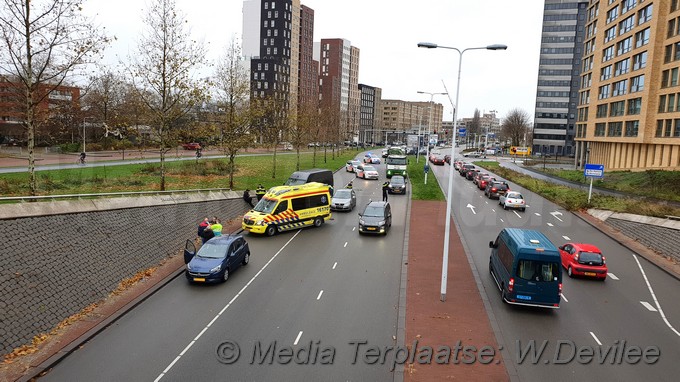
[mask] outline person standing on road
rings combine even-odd
[[[252,209],[254,206],[254,205],[252,201],[252,198],[249,192],[249,189],[246,189],[243,194],[243,200],[247,202],[250,206]]]
[[[263,198],[266,193],[266,189],[264,188],[262,184],[259,184],[256,190],[256,192],[257,200],[259,201]]]
[[[199,224],[197,232],[197,236],[201,237],[202,236],[202,232],[209,226],[209,220],[207,217]]]
[[[202,244],[204,244],[209,240],[216,236],[215,235],[210,226],[208,225],[201,233]]]
[[[213,232],[215,236],[221,236],[223,227],[218,218],[215,217],[214,216],[210,225],[210,228]]]
[[[385,181],[382,186],[383,201],[387,202],[388,200],[388,191],[389,181]]]

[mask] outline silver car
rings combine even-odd
[[[512,208],[516,208],[522,210],[520,211],[525,211],[526,207],[526,203],[523,197],[519,192],[514,191],[510,191],[505,194],[499,196],[499,205],[502,205],[504,209]]]
[[[352,189],[345,188],[336,190],[332,198],[330,208],[331,206],[331,210],[338,211],[352,211],[356,204],[356,192]]]

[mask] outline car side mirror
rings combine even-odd
[[[560,250],[564,250],[564,246],[560,246],[558,247]]]
[[[362,213],[358,213],[358,214],[360,217],[364,215]]]
[[[494,248],[494,243],[493,241],[489,241],[489,246],[490,248]]]

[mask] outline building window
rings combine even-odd
[[[622,134],[622,122],[611,122],[608,124],[607,135],[609,137],[620,137]]]
[[[638,12],[638,25],[640,25],[646,22],[651,20],[652,16],[653,8],[653,4],[649,5]]]
[[[596,114],[596,118],[603,118],[607,117],[608,108],[608,104],[602,104],[597,106]]]
[[[630,51],[632,48],[632,36],[627,38],[626,38],[617,43],[617,55],[621,55],[626,53]]]
[[[639,75],[641,76],[636,76],[631,78],[631,86],[630,93],[638,92],[644,90],[644,75]]]
[[[616,37],[616,26],[612,26],[612,27],[606,30],[605,33],[604,42],[606,43],[610,41]]]
[[[631,15],[631,16],[625,19],[619,23],[619,35],[623,35],[629,31],[634,27],[635,23],[635,15]]]
[[[663,125],[664,121],[662,120],[658,120],[655,134],[655,137],[661,137],[663,132]]]
[[[582,82],[581,86],[582,88],[586,88],[591,86],[591,81],[592,75],[590,72],[582,77]]]
[[[625,101],[617,101],[619,102],[614,102],[610,104],[610,117],[622,116],[624,115],[625,107]]]
[[[609,98],[610,92],[610,85],[609,84],[599,87],[598,94],[598,98],[599,100]]]
[[[674,122],[674,127],[672,136],[676,138],[680,137],[680,119],[675,119]]]
[[[674,94],[669,94],[668,97],[667,108],[667,112],[674,112],[675,110],[675,101],[676,95]]]
[[[664,63],[668,63],[671,62],[672,59],[673,45],[666,45],[664,48]]]
[[[671,0],[671,7],[670,11],[673,12],[677,10],[678,8],[678,0]]]
[[[628,100],[628,109],[627,114],[630,115],[636,115],[640,114],[641,106],[641,98],[634,98]]]
[[[635,34],[635,47],[638,48],[642,46],[646,45],[649,43],[650,35],[650,28],[647,28],[641,31],[640,31]]]
[[[646,67],[647,57],[647,51],[640,53],[633,56],[633,70],[637,70]]]
[[[625,136],[628,137],[637,137],[638,135],[639,125],[639,121],[635,120],[636,121],[626,121],[625,130]]]
[[[633,8],[634,8],[637,2],[637,0],[623,0],[621,5],[622,9],[621,14],[624,14],[631,10]]]
[[[618,16],[618,7],[615,7],[607,12],[606,17],[606,24],[610,24],[608,23],[615,21]]]
[[[580,105],[585,105],[589,104],[589,99],[590,91],[588,90],[584,90],[586,91],[582,91],[580,95]]]
[[[627,79],[625,80],[617,81],[612,84],[612,96],[618,96],[625,95],[627,90],[628,81]]]
[[[603,81],[608,79],[611,78],[612,72],[612,66],[610,65],[607,66],[601,69],[601,73],[600,80]]]
[[[668,21],[667,39],[675,35],[676,33],[675,27],[676,23],[676,19],[672,19]]]
[[[605,135],[605,128],[606,124],[604,123],[596,123],[595,125],[594,136],[599,137],[601,137]]]
[[[671,137],[672,124],[672,120],[670,119],[666,119],[665,122],[664,137]]]
[[[614,55],[614,47],[613,45],[609,47],[608,47],[603,50],[603,59],[602,61],[604,62],[608,61],[612,59]]]

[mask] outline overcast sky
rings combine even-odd
[[[504,43],[509,48],[505,51],[472,50],[464,53],[460,93],[460,117],[471,117],[476,108],[482,111],[496,110],[501,118],[514,108],[524,109],[533,117],[536,89],[542,21],[543,0],[510,1],[506,0],[421,0],[417,1],[397,0],[301,0],[303,4],[315,10],[314,40],[318,41],[322,38],[344,38],[360,49],[359,83],[382,88],[383,99],[399,99],[407,101],[429,101],[430,97],[416,92],[444,92],[443,80],[450,93],[451,102],[446,96],[436,95],[433,100],[444,105],[444,120],[451,120],[455,96],[458,54],[455,50],[417,48],[417,42],[431,42],[460,49]],[[178,9],[186,15],[194,38],[201,39],[210,47],[210,59],[217,59],[232,36],[240,38],[242,31],[242,0],[176,0]],[[85,3],[85,11],[96,16],[95,21],[118,39],[107,50],[107,61],[116,62],[116,56],[126,57],[128,51],[134,52],[137,45],[137,34],[143,29],[142,15],[148,1],[132,0],[90,0]]]

